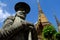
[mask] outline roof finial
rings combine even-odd
[[[37,0],[38,8],[39,14],[42,13],[43,13],[41,7],[40,6],[40,2],[41,1]]]
[[[36,1],[39,3],[39,0]]]

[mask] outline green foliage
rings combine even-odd
[[[60,40],[60,32],[57,32],[55,35],[55,39],[58,40]]]
[[[55,26],[49,25],[43,26],[46,28],[44,28],[42,33],[43,33],[44,38],[52,38],[53,35],[57,32],[54,27]]]

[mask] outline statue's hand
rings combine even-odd
[[[33,26],[29,26],[30,30],[31,29],[35,28]]]
[[[33,26],[34,28],[34,24],[31,23],[24,20],[23,23],[24,25],[29,26]]]
[[[33,26],[34,28],[34,24],[33,24],[29,22],[25,23],[29,26]]]
[[[35,26],[31,23],[27,22],[24,20],[22,20],[22,25],[25,29],[26,28],[30,29],[34,27]]]

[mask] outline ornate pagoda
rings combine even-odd
[[[38,20],[36,24],[35,23],[36,27],[36,28],[38,36],[38,40],[42,40],[42,31],[45,25],[48,24],[52,24],[49,22],[48,21],[42,10],[40,6],[40,4],[39,0],[37,0],[38,7],[38,11],[39,15],[38,16]]]

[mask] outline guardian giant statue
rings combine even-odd
[[[16,15],[15,16],[11,16],[7,18],[4,22],[3,28],[1,29],[0,30],[0,40],[28,40],[29,34],[30,31],[31,33],[31,40],[38,40],[37,35],[37,33],[34,27],[34,24],[31,23],[26,21],[25,19],[27,14],[29,13],[30,9],[30,7],[27,3],[23,2],[19,2],[15,5],[14,9],[15,7]]]

